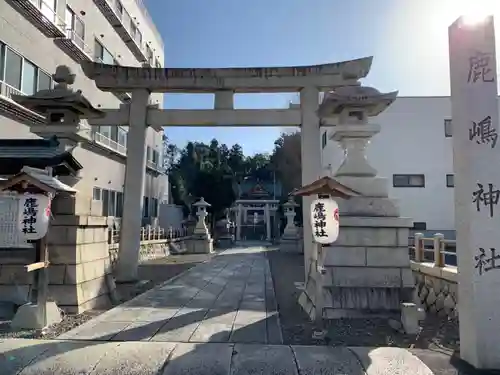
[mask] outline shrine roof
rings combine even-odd
[[[44,170],[28,167],[23,167],[21,172],[10,178],[0,182],[0,189],[7,189],[20,184],[24,181],[36,186],[42,190],[47,191],[77,193],[77,190],[65,184],[56,178],[47,174]]]
[[[60,176],[73,175],[83,167],[69,151],[59,149],[59,141],[55,138],[49,139],[0,139],[0,175],[13,175],[19,173],[24,166],[39,168],[53,167],[55,174]]]
[[[300,196],[323,195],[329,195],[333,197],[339,197],[344,199],[348,199],[354,196],[360,196],[361,194],[354,190],[340,183],[331,177],[325,176],[311,183],[293,191],[290,195],[293,196]]]

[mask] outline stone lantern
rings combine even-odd
[[[286,225],[282,236],[280,240],[280,251],[286,252],[301,253],[303,249],[302,248],[302,241],[297,227],[295,226],[294,219],[296,215],[295,210],[298,205],[295,201],[293,196],[290,196],[288,201],[283,205],[284,210],[284,214],[286,218]]]
[[[401,217],[396,200],[390,199],[387,178],[378,175],[377,170],[367,161],[366,150],[372,137],[381,132],[381,126],[370,122],[368,118],[378,116],[397,99],[397,92],[383,93],[372,87],[360,86],[339,87],[326,95],[318,111],[323,126],[332,126],[332,138],[339,143],[344,151],[344,158],[338,170],[334,173],[333,180],[360,194],[347,200],[341,198],[337,200],[340,213],[340,230],[342,234],[334,244],[323,247],[324,253],[328,255],[325,265],[327,273],[335,274],[335,277],[326,277],[328,290],[334,292],[324,301],[339,301],[326,306],[329,318],[368,317],[375,311],[389,315],[395,311],[401,311],[403,304],[411,301],[414,284],[408,251],[408,235],[413,221],[409,218]]]
[[[207,208],[211,206],[208,202],[207,203],[202,196],[199,201],[193,204],[194,207],[196,207],[196,215],[198,218],[197,222],[190,240],[187,242],[188,252],[195,253],[209,253],[213,251],[213,239],[212,239],[205,220],[208,214]]]

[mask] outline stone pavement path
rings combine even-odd
[[[282,344],[282,338],[273,285],[268,262],[263,247],[254,246],[226,250],[209,262],[197,266],[169,282],[151,290],[58,337],[58,339],[112,341],[198,342]]]
[[[197,375],[320,375],[442,375],[471,374],[467,372],[459,372],[451,366],[442,364],[448,361],[446,357],[435,358],[436,371],[431,370],[418,356],[405,349],[397,348],[358,348],[311,346],[299,346],[217,343],[128,342],[78,341],[9,339],[0,342],[0,374],[5,375],[68,375],[72,374],[85,375]]]

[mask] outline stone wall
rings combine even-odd
[[[411,265],[415,279],[416,287],[416,295],[424,308],[430,313],[445,317],[452,319],[458,318],[458,311],[457,307],[458,301],[457,278],[457,267],[453,266],[437,267],[432,263],[419,263],[411,261]]]
[[[108,307],[112,302],[112,294],[115,288],[108,252],[107,233],[107,217],[98,216],[100,204],[94,207],[95,203],[91,198],[79,194],[75,197],[67,196],[56,196],[53,205],[54,216],[48,236],[50,266],[49,271],[49,292],[60,308],[69,313],[79,313],[93,308]]]

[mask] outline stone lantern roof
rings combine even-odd
[[[210,204],[209,203],[205,201],[203,197],[201,197],[199,201],[193,204],[194,207],[209,207],[212,205]]]
[[[53,89],[41,90],[30,96],[20,95],[13,95],[12,99],[21,105],[29,109],[42,114],[46,114],[55,113],[63,111],[69,111],[83,118],[104,117],[104,112],[93,107],[89,101],[85,98],[80,90],[75,91],[68,86],[74,84],[75,76],[67,66],[62,65],[57,67],[55,73],[52,77],[56,84]]]
[[[329,117],[339,115],[345,109],[361,108],[366,111],[366,115],[370,117],[376,116],[382,112],[396,100],[399,91],[387,93],[382,93],[375,88],[366,86],[346,86],[337,88],[333,91],[326,93],[318,111],[319,117]]]

